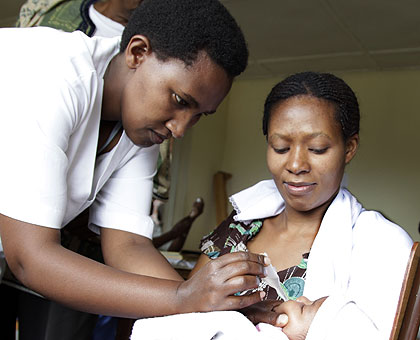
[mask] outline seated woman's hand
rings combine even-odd
[[[303,296],[294,301],[290,300],[282,303],[274,308],[274,311],[282,315],[286,315],[285,322],[277,326],[283,327],[283,332],[287,335],[290,340],[300,340],[305,339],[311,324],[318,310],[327,297],[324,297],[314,301],[312,301]]]
[[[183,306],[184,312],[194,311],[235,310],[243,308],[261,301],[265,294],[264,292],[256,292],[250,295],[236,296],[233,294],[243,291],[257,288],[259,283],[259,277],[264,277],[264,267],[269,263],[265,256],[246,252],[237,252],[224,255],[207,263],[190,278],[186,281],[181,283],[178,289],[178,296],[185,302]]]

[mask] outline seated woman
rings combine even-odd
[[[263,181],[232,196],[231,201],[235,211],[214,231],[202,239],[201,246],[202,253],[192,275],[208,261],[224,254],[239,251],[268,254],[280,280],[280,295],[262,278],[258,289],[265,292],[265,299],[280,301],[276,303],[264,302],[243,311],[255,324],[271,315],[287,314],[288,324],[283,323],[283,332],[291,339],[388,339],[390,333],[412,241],[405,231],[385,218],[378,212],[365,210],[352,194],[341,186],[345,167],[355,156],[359,142],[359,108],[356,96],[344,81],[331,74],[307,72],[290,76],[274,87],[265,102],[263,122],[263,132],[267,139],[267,163],[273,179]],[[266,314],[257,313],[267,307]],[[282,304],[280,296],[289,301]]]

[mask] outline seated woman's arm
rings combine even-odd
[[[403,230],[374,212],[365,212],[355,225],[353,232],[353,244],[350,268],[350,277],[347,287],[332,292],[319,309],[309,330],[307,339],[354,339],[358,338],[375,339],[388,339],[395,316],[398,300],[410,250],[413,242]]]

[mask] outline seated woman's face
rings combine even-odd
[[[274,179],[278,189],[286,203],[286,207],[303,212],[309,211],[327,206],[331,202],[338,190],[344,173],[345,164],[349,162],[355,153],[347,154],[349,146],[344,141],[340,125],[334,117],[335,105],[325,100],[306,95],[292,97],[273,107],[268,128],[268,142],[267,159],[268,167]]]

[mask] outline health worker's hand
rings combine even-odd
[[[256,292],[249,295],[239,296],[234,296],[235,293],[257,288],[260,281],[259,277],[265,277],[265,266],[269,264],[269,260],[264,255],[260,255],[247,252],[236,252],[221,256],[207,263],[190,277],[187,281],[181,283],[178,288],[178,296],[184,304],[183,307],[186,311],[204,311],[227,310],[237,310],[248,306],[260,301],[265,296],[265,292]]]

